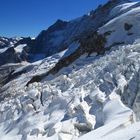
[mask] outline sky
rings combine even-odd
[[[78,17],[83,15],[87,13],[91,10],[94,9],[100,4],[107,2],[107,0],[0,0],[0,36],[13,37],[18,36],[22,36],[26,37],[27,36],[36,37],[39,33],[41,30],[46,29],[51,25],[58,19],[67,20],[67,21]]]

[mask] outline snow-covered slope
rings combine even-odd
[[[125,10],[133,5],[133,8],[117,17],[109,21],[109,22],[99,29],[99,32],[103,34],[103,33],[108,32],[110,32],[110,35],[108,35],[107,40],[108,41],[106,45],[107,46],[109,46],[115,43],[119,43],[130,44],[134,43],[135,40],[139,39],[140,35],[140,33],[138,31],[140,27],[140,23],[139,25],[140,19],[140,3],[135,3],[135,2],[131,4],[125,4],[122,6],[118,6],[117,8],[119,7],[123,7],[120,11],[124,10],[125,8]],[[113,10],[116,10],[116,6],[115,8]],[[111,11],[113,12],[115,11]]]
[[[140,4],[135,2],[129,4],[127,0],[116,0],[109,2],[103,6],[92,12],[87,16],[70,21],[70,23],[59,21],[48,29],[50,31],[43,31],[42,35],[38,35],[36,44],[39,40],[39,44],[46,46],[46,42],[40,42],[43,36],[51,33],[56,34],[55,38],[51,38],[51,43],[55,46],[50,49],[51,55],[50,56],[31,63],[27,62],[23,62],[18,64],[7,64],[0,67],[1,74],[0,91],[0,139],[3,140],[93,140],[91,139],[100,140],[139,140],[140,138],[140,111],[140,35],[138,31],[140,23]],[[64,35],[72,35],[66,40],[68,46],[60,49],[56,44],[62,43],[62,32],[53,32],[57,30],[67,30]],[[92,46],[99,48],[101,47],[99,42],[102,42],[102,37],[106,39],[104,49],[104,53],[100,53],[98,49],[92,49]],[[25,43],[19,43],[14,49],[18,53],[22,53]],[[55,74],[51,72],[54,67],[56,71]],[[62,62],[63,62],[61,67],[56,67]],[[6,70],[9,67],[10,75]],[[34,76],[34,82],[29,82],[33,78]],[[71,42],[70,37],[75,37]],[[88,23],[86,28],[84,25]],[[39,51],[36,55],[40,55]],[[5,75],[2,71],[6,71]],[[54,50],[57,46],[58,48]],[[68,65],[63,65],[64,63]]]
[[[119,122],[116,122],[116,125],[115,123],[111,123],[105,126],[98,129],[87,134],[80,138],[78,139],[81,140],[92,140],[94,137],[94,140],[139,140],[140,138],[140,123],[135,123],[132,125],[125,127],[127,126],[120,124],[119,126]],[[115,126],[116,128],[113,127]]]
[[[111,127],[105,134],[111,131],[116,132],[116,130],[124,128],[135,122],[135,116],[132,110],[124,106],[120,98],[117,94],[124,95],[126,94],[126,86],[132,94],[125,97],[125,100],[133,101],[133,96],[138,96],[139,93],[134,93],[133,90],[139,90],[138,86],[131,88],[131,85],[135,85],[135,77],[139,72],[139,60],[140,62],[139,48],[140,44],[129,46],[120,46],[119,50],[113,51],[102,57],[98,57],[92,56],[87,58],[83,56],[76,61],[70,66],[64,69],[55,76],[48,76],[43,82],[30,84],[29,87],[24,87],[26,83],[31,75],[39,72],[41,67],[35,68],[29,72],[20,76],[3,87],[3,90],[6,89],[2,94],[6,96],[4,101],[1,101],[1,130],[5,137],[9,135],[15,135],[14,140],[17,134],[19,140],[21,136],[24,139],[33,139],[34,137],[42,139],[48,137],[55,139],[62,137],[61,139],[67,140],[77,138],[87,132],[96,128],[101,129]],[[45,63],[50,63],[47,65],[51,65],[52,61],[49,62],[50,57],[41,64],[45,69]],[[50,60],[55,60],[52,56]],[[138,85],[139,81],[137,81]],[[137,115],[138,119],[139,115]]]

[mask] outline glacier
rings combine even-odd
[[[52,54],[32,62],[24,61],[16,63],[7,63],[1,66],[0,67],[0,71],[4,71],[10,69],[10,75],[4,79],[3,77],[4,73],[0,75],[1,80],[0,85],[0,139],[3,140],[93,140],[140,140],[140,66],[140,35],[139,31],[140,23],[140,2],[130,2],[127,0],[117,0],[117,4],[115,3],[109,10],[109,15],[100,20],[107,22],[100,26],[100,21],[92,25],[93,20],[87,28],[92,30],[91,27],[96,25],[98,34],[105,35],[106,39],[105,52],[100,54],[95,51],[90,54],[86,52],[82,54],[67,66],[64,66],[54,74],[50,72],[47,76],[46,73],[50,71],[62,60],[66,60],[81,47],[77,39],[70,43],[70,36],[68,39],[68,47],[64,48],[57,48],[56,53],[51,47]],[[57,37],[56,39],[52,38],[51,41],[55,47],[64,39],[63,30],[59,32],[53,32]],[[70,21],[70,25],[66,28],[67,32],[64,33],[68,35],[78,22],[81,22],[83,18],[78,18],[78,19]],[[82,27],[78,27],[76,35],[82,32],[80,39],[86,36],[85,31],[83,34],[84,27],[88,21],[87,19],[83,19]],[[18,46],[14,48],[17,53],[21,53],[26,45],[27,44],[18,44]],[[101,18],[100,9],[91,12],[88,16],[98,15],[96,21]],[[32,78],[40,75],[44,77],[33,82],[29,82]],[[0,49],[0,53],[3,53],[4,49]],[[71,35],[75,34],[75,30]],[[13,67],[16,69],[12,71]],[[70,30],[67,29],[70,26]]]

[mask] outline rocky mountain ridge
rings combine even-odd
[[[108,4],[102,5],[100,5],[97,9],[90,12],[90,14],[86,15],[83,16],[79,18],[68,22],[66,21],[58,20],[51,26],[46,30],[43,30],[35,39],[27,38],[22,38],[17,41],[14,43],[13,43],[9,41],[13,39],[11,37],[7,43],[12,44],[15,48],[19,45],[21,44],[25,44],[27,45],[26,49],[23,50],[30,54],[29,55],[30,57],[26,60],[29,61],[34,61],[32,57],[33,57],[37,56],[34,54],[41,54],[45,56],[49,56],[64,50],[69,47],[69,45],[73,43],[75,41],[81,39],[89,34],[93,32],[96,32],[101,26],[105,24],[110,20],[118,16],[124,12],[126,12],[132,8],[133,8],[133,5],[128,8],[127,8],[124,10],[115,12],[114,16],[109,14],[112,13],[112,9],[117,5],[124,3],[129,2],[129,0],[112,0],[107,3]],[[7,44],[7,48],[9,46],[11,46]]]

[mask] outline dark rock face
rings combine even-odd
[[[17,55],[14,49],[14,47],[11,47],[7,49],[4,53],[0,54],[0,65],[3,65],[7,63],[16,63],[21,62],[19,57],[18,54]]]
[[[8,81],[9,83],[9,75],[11,75],[14,71],[15,70],[21,66],[20,64],[18,65],[9,65],[1,66],[0,69],[0,90],[1,88],[1,87],[7,83]]]
[[[3,65],[7,64],[8,63],[19,63],[23,61],[31,61],[29,60],[30,58],[28,52],[26,51],[28,46],[25,46],[25,48],[23,48],[22,52],[17,52],[15,51],[15,47],[11,47],[7,48],[7,50],[2,53],[0,53],[0,66]]]
[[[65,27],[66,27],[68,22],[60,20],[57,20],[56,23],[55,23],[46,30],[44,30],[39,34],[35,40],[33,47],[34,46],[33,48],[32,46],[31,52],[36,53],[46,53],[46,55],[52,55],[50,54],[55,53],[58,51],[56,50],[51,50],[51,48],[55,48],[57,45],[57,44],[53,44],[52,38],[53,39],[55,39],[57,35],[58,37],[59,35],[60,30],[62,32]],[[63,40],[61,40],[62,42],[61,42],[58,40],[58,45],[63,45],[63,41]],[[60,32],[60,36],[62,35]],[[57,34],[58,32],[58,36]]]
[[[50,26],[47,31],[49,32],[53,32],[57,30],[63,30],[66,26],[68,22],[60,20],[59,18],[54,24],[55,25]]]
[[[80,39],[79,41],[80,45],[84,51],[85,52],[89,54],[87,55],[89,55],[94,52],[98,53],[96,54],[100,54],[104,53],[105,49],[104,46],[106,42],[106,39],[104,35],[100,35],[96,32],[92,33],[88,35],[83,39]]]
[[[30,38],[31,37],[26,37],[28,38],[23,38],[20,40],[15,44],[15,48],[19,45],[26,44],[25,48],[24,46],[22,53],[21,51],[21,54],[19,54],[21,59],[21,61],[31,61],[30,57],[30,53],[32,53],[32,48],[34,48],[35,40]]]
[[[128,31],[134,26],[131,24],[126,23],[124,24],[124,28],[127,32]]]

